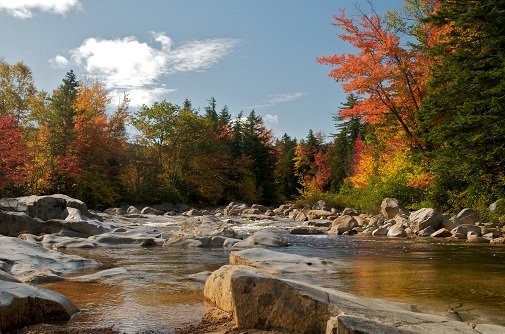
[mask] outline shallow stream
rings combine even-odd
[[[449,244],[441,242],[399,239],[335,236],[291,236],[284,229],[282,233],[292,246],[275,250],[325,258],[340,263],[338,273],[320,279],[319,284],[367,297],[381,298],[413,304],[421,311],[445,315],[450,311],[456,311],[465,322],[505,324],[505,247],[488,245],[472,245],[464,243]],[[202,293],[203,284],[189,280],[188,275],[204,271],[211,271],[228,262],[229,251],[218,248],[153,248],[96,249],[72,251],[72,253],[104,262],[105,268],[122,267],[128,270],[127,274],[101,280],[100,283],[84,283],[64,281],[43,286],[60,292],[69,298],[82,310],[72,321],[72,325],[86,327],[111,326],[125,333],[172,333],[175,328],[198,322],[206,311]]]

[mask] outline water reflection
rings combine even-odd
[[[448,244],[431,241],[397,240],[332,236],[294,236],[283,234],[293,246],[277,250],[330,259],[340,264],[337,272],[323,277],[313,277],[319,284],[368,297],[381,298],[413,304],[423,311],[445,315],[450,308],[458,311],[465,321],[481,323],[495,323],[505,325],[505,247],[492,247],[488,245]],[[105,268],[122,267],[129,271],[125,276],[104,279],[98,283],[58,282],[46,286],[67,296],[82,309],[82,313],[73,320],[73,325],[88,326],[112,326],[126,333],[153,331],[171,333],[175,328],[198,322],[206,310],[203,302],[202,289],[203,285],[186,279],[189,274],[214,270],[228,262],[228,251],[221,249],[162,248],[137,249],[96,249],[71,251],[79,255],[100,260],[105,264]]]

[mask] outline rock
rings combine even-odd
[[[137,208],[134,206],[129,206],[127,209],[127,214],[141,214],[141,211]]]
[[[424,208],[411,213],[409,217],[409,220],[411,224],[411,229],[415,232],[422,230],[429,226],[431,226],[436,230],[440,229],[445,218],[444,215],[431,208]]]
[[[52,291],[35,287],[25,284],[0,280],[0,332],[5,332],[37,323],[55,321],[66,321],[70,319],[72,315],[78,312],[78,308],[62,295]]]
[[[185,212],[184,215],[187,216],[191,217],[194,216],[203,216],[203,215],[202,211],[196,209],[192,209],[190,210]]]
[[[432,237],[442,237],[444,238],[453,236],[452,235],[452,233],[445,228],[442,228],[438,230],[430,235]]]
[[[480,237],[477,235],[473,234],[473,232],[468,232],[467,238],[467,242],[470,243],[490,243],[490,240],[482,237]]]
[[[118,207],[120,208],[108,208],[103,212],[109,215],[123,215],[127,214],[127,209],[122,207]]]
[[[500,214],[505,214],[505,199],[498,199],[497,201],[493,203],[489,206],[489,210],[493,213]]]
[[[81,201],[62,194],[53,194],[55,195],[39,196],[34,196],[36,195],[14,198],[10,198],[0,199],[0,208],[6,211],[10,211],[23,212],[34,218],[38,218],[42,220],[57,219],[65,219],[68,214],[66,207],[78,209],[81,213],[87,217],[92,217],[87,208],[85,203]]]
[[[310,208],[313,210],[320,210],[331,211],[331,206],[327,205],[325,201],[321,200],[319,200]]]
[[[251,329],[261,329],[292,333],[372,333],[376,334],[395,333],[475,333],[471,327],[465,323],[440,316],[412,312],[410,305],[374,299],[362,298],[332,289],[319,288],[312,285],[291,280],[278,279],[258,269],[240,265],[228,265],[220,268],[207,279],[204,289],[204,297],[219,308],[233,314],[236,327],[240,330]]]
[[[304,212],[300,211],[298,212],[297,212],[295,216],[292,218],[296,221],[298,221],[302,222],[308,220],[308,218],[305,214]]]
[[[33,243],[10,237],[6,237],[0,236],[0,258],[9,264],[5,271],[12,275],[21,281],[26,282],[33,280],[40,284],[43,277],[47,277],[49,281],[54,281],[54,275],[59,276],[87,268],[95,268],[101,266],[98,262],[73,255],[67,255],[45,248]]]
[[[443,220],[442,227],[450,231],[459,226],[463,224],[460,220],[455,217],[447,218]]]
[[[92,274],[79,276],[70,278],[68,279],[72,281],[85,282],[96,282],[100,281],[101,282],[105,279],[119,276],[124,275],[128,273],[128,271],[126,268],[118,267],[100,271]]]
[[[388,227],[380,227],[372,231],[372,236],[385,236],[387,235],[389,231]]]
[[[165,212],[154,208],[152,207],[145,207],[141,210],[141,214],[150,215],[164,215]]]
[[[502,326],[495,325],[489,324],[477,324],[474,328],[474,329],[477,333],[484,334],[501,334],[505,333],[505,328]]]
[[[165,247],[163,248],[176,246],[181,247],[200,247],[203,245],[202,241],[201,241],[196,238],[192,236],[189,236],[182,234],[175,236],[168,239],[164,242],[163,247]]]
[[[381,212],[384,218],[389,219],[395,218],[398,214],[405,213],[407,212],[400,204],[398,200],[394,198],[384,198],[381,203]]]
[[[334,213],[330,211],[320,210],[309,210],[307,214],[308,219],[312,220],[313,219],[327,218],[335,215]]]
[[[407,235],[407,234],[402,224],[396,224],[390,228],[387,233],[387,236],[390,237],[406,237]]]
[[[244,266],[223,266],[212,274],[205,283],[204,296],[221,309],[227,312],[233,313],[235,324],[239,329],[264,329],[295,333],[324,333],[326,321],[337,310],[332,310],[328,305],[299,292],[288,284],[256,269]]]
[[[325,234],[325,232],[321,229],[316,227],[308,226],[298,226],[300,227],[296,227],[290,230],[290,234],[301,235],[312,235]]]
[[[268,207],[258,204],[253,204],[251,207],[251,209],[259,210],[257,211],[261,214],[262,214],[266,213],[269,209]]]
[[[337,218],[333,221],[332,226],[329,232],[330,233],[332,233],[341,234],[354,228],[359,226],[357,222],[354,218],[353,216],[342,216]]]
[[[505,237],[500,237],[498,238],[492,239],[490,242],[490,243],[495,244],[505,244]]]
[[[479,226],[474,225],[462,224],[451,230],[451,234],[454,235],[459,234],[463,234],[465,237],[469,232],[473,232],[477,235],[480,236],[481,234],[481,230]]]
[[[6,236],[10,236],[15,237],[22,233],[37,234],[41,233],[42,231],[43,222],[41,220],[32,218],[23,212],[16,212],[6,211],[0,210],[0,234]]]
[[[229,263],[235,265],[245,265],[257,268],[274,275],[279,275],[283,276],[288,275],[293,278],[293,274],[298,277],[308,275],[312,277],[314,275],[333,273],[336,271],[338,264],[324,259],[280,252],[270,250],[261,248],[253,248],[240,251],[234,251],[230,253]]]
[[[345,215],[352,216],[357,216],[358,214],[356,210],[352,208],[346,208],[342,211],[341,215],[343,216]]]
[[[233,245],[232,249],[238,248],[261,247],[285,247],[289,244],[280,237],[276,234],[272,232],[264,231],[258,231],[253,234],[245,239]]]
[[[229,216],[239,216],[243,210],[247,209],[249,207],[245,204],[232,202],[228,204],[228,205],[224,210],[224,215]]]
[[[177,210],[181,212],[189,211],[191,208],[190,206],[184,203],[177,203],[175,204],[176,210]]]
[[[205,283],[208,278],[212,273],[211,271],[203,271],[205,272],[201,272],[197,273],[188,275],[188,279],[195,282]]]
[[[147,247],[158,246],[154,239],[160,236],[159,233],[152,233],[133,231],[127,232],[115,232],[105,233],[87,238],[94,243],[98,247],[124,248],[131,247]]]
[[[110,232],[117,226],[95,220],[65,220],[53,219],[45,222],[42,228],[45,233],[54,233],[53,231],[61,232],[62,231],[70,231],[78,233],[83,236],[91,236],[105,233]]]
[[[459,221],[462,224],[474,224],[478,222],[480,218],[479,219],[479,214],[475,211],[472,209],[466,208],[462,210],[456,215],[455,220]]]

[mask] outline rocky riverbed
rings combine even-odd
[[[502,231],[499,227],[483,222],[473,210],[467,208],[452,218],[428,208],[409,213],[395,199],[384,199],[378,216],[359,214],[349,207],[341,212],[320,203],[310,208],[287,204],[274,209],[261,206],[232,203],[225,208],[209,211],[201,211],[182,205],[165,204],[154,207],[136,207],[112,208],[102,213],[90,212],[81,201],[62,195],[48,196],[34,196],[0,200],[0,284],[2,288],[0,308],[0,330],[6,331],[32,324],[69,319],[79,311],[72,302],[60,294],[40,288],[40,283],[49,288],[66,285],[76,287],[80,284],[107,283],[111,288],[118,282],[128,282],[133,278],[145,280],[145,272],[133,277],[131,267],[119,267],[107,262],[110,254],[124,254],[136,249],[147,249],[149,254],[172,252],[183,261],[191,249],[224,250],[201,272],[184,273],[184,280],[178,280],[176,284],[194,284],[191,290],[202,289],[206,280],[206,298],[221,309],[203,318],[209,328],[220,322],[222,333],[237,328],[313,333],[316,327],[318,332],[338,333],[335,328],[356,328],[367,333],[391,332],[392,328],[400,332],[452,331],[491,333],[505,332],[497,325],[470,324],[454,310],[452,319],[440,315],[430,316],[415,311],[408,305],[390,304],[386,301],[374,302],[341,292],[335,275],[346,265],[326,258],[293,254],[297,238],[311,241],[304,244],[338,235],[347,240],[359,242],[368,236],[374,240],[404,240],[420,244],[428,240],[441,240],[445,243],[493,243],[496,248],[503,242]],[[251,294],[215,297],[215,291],[229,291],[237,283],[242,292],[252,290],[235,277],[247,277],[246,282],[269,281],[264,290],[285,291],[274,298],[260,291],[255,300],[263,300],[253,308],[258,319],[241,318],[242,312],[253,304],[239,302],[253,298]],[[304,323],[299,325],[289,313],[290,300],[301,294],[305,303],[297,311],[309,312],[297,317]],[[222,287],[217,277],[227,284],[227,288],[207,288],[212,282]],[[268,320],[260,314],[284,314]],[[203,327],[187,327],[186,331],[201,332]],[[195,313],[198,319],[204,314],[204,307]],[[111,326],[103,326],[101,330],[112,331]],[[500,210],[501,203],[496,203],[493,210]],[[314,307],[322,312],[310,313]],[[214,270],[229,262],[229,266]],[[366,306],[357,309],[357,304]],[[314,320],[311,325],[306,319]],[[155,265],[162,267],[161,261]]]

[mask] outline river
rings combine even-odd
[[[420,311],[444,315],[450,310],[456,311],[464,321],[475,323],[491,323],[505,325],[505,247],[486,244],[446,243],[431,239],[397,239],[344,236],[295,236],[287,234],[286,229],[279,229],[280,233],[290,242],[291,246],[275,250],[325,258],[339,263],[339,270],[335,274],[318,278],[318,284],[367,297],[379,298],[414,304]],[[65,281],[44,285],[44,287],[60,292],[69,298],[81,309],[81,313],[71,320],[71,326],[88,327],[112,327],[126,333],[172,333],[174,329],[198,322],[207,309],[203,299],[203,284],[188,279],[188,275],[204,271],[211,271],[228,262],[229,251],[218,248],[154,248],[133,248],[74,250],[70,253],[99,260],[104,263],[104,268],[121,267],[128,270],[125,274],[104,279],[97,283]]]

